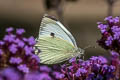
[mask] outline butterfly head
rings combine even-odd
[[[76,51],[77,55],[75,55],[79,57],[79,58],[84,54],[85,50],[84,50],[80,48],[79,47]]]
[[[84,54],[84,51],[86,50],[79,48],[78,49],[79,54]]]

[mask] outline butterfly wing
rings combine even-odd
[[[39,39],[41,35],[50,35],[52,33],[56,34],[54,35],[61,38],[69,42],[77,48],[76,42],[74,38],[70,32],[57,20],[51,16],[45,15],[43,19],[42,20],[39,33]]]
[[[37,48],[38,46],[41,51],[42,52],[37,55],[39,56],[41,61],[40,62],[40,63],[47,64],[54,64],[62,62],[67,60],[76,55],[78,53],[75,53],[75,47],[70,43],[60,38],[56,37],[54,37],[54,38],[49,35],[50,36],[42,36],[38,39],[39,41],[36,45]]]
[[[72,57],[78,56],[79,55],[83,53],[82,51],[82,53],[78,52],[75,52],[79,49],[78,48],[76,44],[76,42],[74,38],[70,32],[58,21],[54,18],[50,16],[45,16],[42,20],[39,33],[39,36],[37,40],[37,44],[34,46],[41,50],[41,51],[42,52],[37,55],[39,56],[41,61],[40,62],[40,63],[47,64],[54,64],[62,62],[71,58]],[[50,36],[51,33],[54,33],[55,37]]]

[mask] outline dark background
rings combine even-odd
[[[104,19],[107,15],[108,7],[107,3],[103,0],[78,0],[75,2],[65,2],[64,4],[64,8],[63,13],[64,13],[63,17],[64,21],[64,25],[69,29],[75,38],[77,43],[80,48],[84,48],[88,46],[88,45],[95,46],[97,47],[95,48],[88,48],[85,53],[85,58],[87,58],[93,55],[105,55],[105,56],[109,55],[109,53],[103,49],[98,46],[96,42],[101,37],[100,32],[97,28],[97,24],[95,24],[99,21],[103,21]],[[47,11],[45,8],[45,5],[43,4],[43,0],[0,0],[0,40],[4,36],[6,28],[11,26],[17,28],[24,28],[26,31],[25,36],[27,37],[32,36],[36,37],[38,36],[39,28],[42,17],[45,14],[43,13],[48,13],[51,15],[57,16],[56,15],[54,11],[54,10]],[[114,4],[113,11],[113,16],[120,16],[120,0],[119,0]]]

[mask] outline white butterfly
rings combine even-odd
[[[84,53],[84,50],[77,47],[76,42],[74,38],[70,32],[61,24],[58,20],[51,16],[45,15],[42,20],[39,33],[39,36],[37,40],[37,44],[34,46],[41,50],[41,51],[42,52],[37,55],[39,56],[41,61],[40,62],[40,63],[47,64],[54,64],[62,62],[67,60],[73,57],[80,56]]]

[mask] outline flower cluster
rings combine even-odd
[[[119,54],[113,51],[111,52],[112,56],[111,60],[109,63],[107,59],[101,56],[96,57],[96,56],[91,57],[89,60],[84,61],[80,59],[74,58],[70,59],[69,61],[69,65],[66,64],[62,65],[61,72],[63,72],[59,75],[59,79],[62,80],[119,80],[120,76],[120,69],[119,65],[120,67],[119,58]]]
[[[8,67],[1,70],[0,71],[0,80],[58,80],[58,75],[59,77],[60,72],[59,72],[54,68],[49,67],[45,65],[44,65],[40,66],[40,68],[38,70],[30,71],[27,73],[22,74],[22,72],[21,72],[17,69],[14,67]]]
[[[38,65],[40,60],[38,56],[34,53],[34,49],[33,48],[36,42],[35,41],[34,37],[31,37],[27,38],[23,37],[23,35],[22,34],[26,31],[23,29],[16,29],[16,34],[17,35],[13,34],[13,30],[15,30],[11,27],[6,29],[7,35],[4,36],[3,40],[0,41],[0,68],[3,68],[11,66],[17,67],[16,68],[24,73],[28,73],[30,70],[39,68]]]
[[[62,72],[59,76],[59,79],[62,80],[119,80],[120,78],[120,55],[119,57],[120,53],[120,17],[116,17],[114,18],[111,16],[105,18],[106,23],[98,22],[98,28],[100,29],[102,36],[102,38],[101,39],[97,41],[99,45],[105,49],[110,51],[111,55],[110,53],[111,56],[109,60],[107,58],[100,56],[96,57],[94,56],[89,59],[85,61],[80,59],[74,58],[70,59],[68,64],[64,64],[61,69],[61,73]]]
[[[105,18],[105,23],[99,22],[98,23],[98,27],[100,30],[102,35],[101,39],[97,41],[99,45],[105,49],[109,50],[113,50],[119,53],[120,55],[120,48],[119,50],[120,46],[120,17],[116,17],[114,18],[111,16]]]
[[[11,27],[6,29],[7,35],[5,35],[5,37],[0,42],[0,80],[58,80],[58,75],[61,73],[59,72],[58,71],[59,66],[58,68],[56,65],[48,67],[47,65],[40,65],[40,61],[39,57],[35,54],[34,46],[36,42],[34,38],[35,37],[31,37],[27,38],[23,37],[23,33],[26,31],[23,29],[16,29],[16,35],[14,34],[13,33],[14,28]]]

